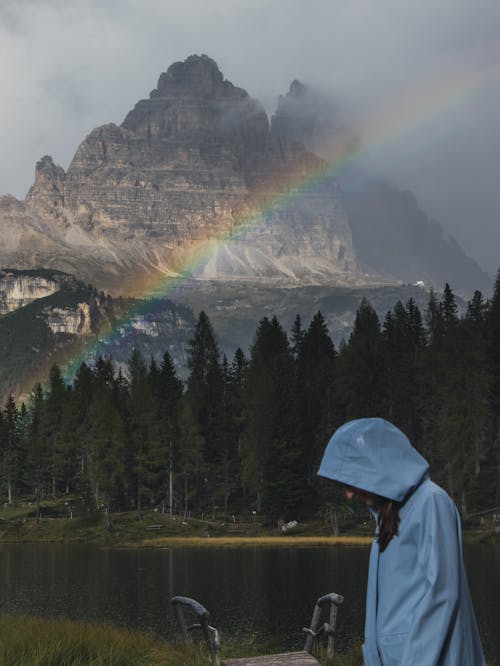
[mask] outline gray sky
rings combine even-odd
[[[227,78],[261,100],[270,114],[274,110],[278,94],[286,92],[292,79],[298,78],[333,97],[347,122],[366,140],[369,151],[360,150],[359,162],[417,194],[423,208],[457,238],[467,252],[492,274],[500,265],[500,1],[496,0],[45,0],[0,0],[0,147],[0,192],[24,197],[33,180],[35,162],[46,153],[66,169],[79,143],[92,128],[107,122],[121,123],[129,109],[155,87],[159,74],[173,62],[194,53],[205,53],[214,58]],[[381,118],[388,118],[388,127],[377,135],[376,127]]]

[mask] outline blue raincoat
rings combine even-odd
[[[367,588],[364,655],[365,666],[481,666],[485,663],[463,564],[460,520],[456,507],[446,492],[428,478],[428,462],[414,449],[405,435],[389,422],[378,418],[367,418],[348,422],[336,431],[326,448],[318,475],[403,503],[399,511],[400,521],[399,530],[382,553],[375,539],[371,549]]]

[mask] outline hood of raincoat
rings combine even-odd
[[[317,475],[336,481],[400,502],[421,483],[429,468],[428,462],[416,451],[402,431],[392,424],[382,418],[364,418],[347,422],[336,431],[327,445]]]

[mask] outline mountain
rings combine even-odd
[[[493,280],[467,255],[453,237],[447,238],[439,222],[429,217],[420,207],[416,197],[411,191],[400,189],[394,184],[351,166],[340,171],[337,177],[338,195],[348,221],[359,270],[371,276],[378,276],[394,282],[421,282],[439,289],[448,281],[459,294],[470,295],[475,288],[490,293]],[[281,96],[271,126],[272,134],[281,141],[303,146],[319,155],[327,156],[350,153],[358,142],[356,136],[346,125],[334,103],[299,81],[293,81],[287,95]]]
[[[388,184],[347,173],[339,181],[331,177],[325,157],[356,141],[344,128],[334,105],[295,80],[270,121],[260,103],[225,79],[213,60],[203,54],[173,64],[162,74],[148,98],[138,102],[120,126],[111,123],[94,129],[79,146],[66,172],[47,155],[36,164],[35,181],[23,202],[7,194],[0,199],[0,338],[3,356],[0,368],[0,393],[30,391],[35,380],[44,379],[51,363],[103,353],[123,364],[137,345],[148,359],[170,350],[181,373],[195,314],[207,310],[224,351],[230,356],[239,345],[246,352],[261,318],[276,314],[287,328],[299,313],[306,323],[320,308],[337,343],[349,334],[361,297],[368,296],[381,317],[399,300],[411,298],[424,307],[429,295],[415,283],[442,288],[447,280],[457,293],[468,295],[476,288],[489,293],[492,282],[454,241],[445,238],[439,224],[426,216],[413,195]]]
[[[202,280],[227,280],[292,286],[330,284],[341,286],[422,280],[441,288],[444,279],[456,280],[461,292],[481,287],[490,280],[457,244],[444,238],[439,225],[416,213],[417,203],[389,186],[358,190],[326,176],[328,163],[316,153],[330,153],[344,136],[336,108],[297,80],[280,100],[270,123],[261,104],[224,78],[216,63],[205,54],[174,63],[161,76],[148,98],[139,101],[119,126],[112,123],[96,128],[81,142],[66,173],[49,155],[37,162],[34,183],[23,202],[9,195],[0,197],[0,223],[4,232],[0,249],[0,266],[59,269],[114,294],[140,295],[166,279],[186,272]]]
[[[196,260],[195,274],[202,278],[280,278],[294,283],[346,277],[351,280],[357,269],[349,225],[338,199],[335,183],[305,194],[289,205],[276,205],[292,196],[298,183],[325,167],[322,160],[297,144],[274,140],[263,106],[224,78],[215,62],[204,55],[190,57],[169,67],[160,77],[156,88],[129,112],[121,126],[110,124],[94,129],[80,145],[66,173],[47,156],[38,161],[34,184],[23,203],[6,196],[0,202],[0,220],[8,229],[8,241],[0,250],[0,264],[27,268],[41,265],[68,271],[114,293],[133,293],[142,282],[175,275]],[[198,254],[209,252],[211,260],[199,262]]]
[[[467,255],[453,237],[446,238],[441,225],[422,210],[415,195],[407,190],[402,190],[390,183],[379,178],[351,178],[341,182],[343,186],[341,199],[347,213],[360,268],[365,271],[408,282],[421,281],[428,285],[443,285],[447,282],[459,293],[467,295],[476,289],[488,294],[492,288],[492,279],[480,269],[477,263]]]

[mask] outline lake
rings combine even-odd
[[[273,641],[279,649],[297,648],[303,644],[302,626],[308,625],[316,597],[329,592],[341,593],[346,599],[339,610],[337,645],[343,647],[362,636],[365,590],[369,549],[361,547],[267,548],[218,548],[135,550],[102,549],[87,545],[20,544],[0,544],[0,603],[2,613],[31,614],[106,622],[139,629],[150,629],[169,638],[176,631],[168,599],[177,594],[194,597],[210,610],[212,622],[224,636]],[[465,551],[467,569],[477,616],[490,666],[500,663],[500,545],[468,546]]]

